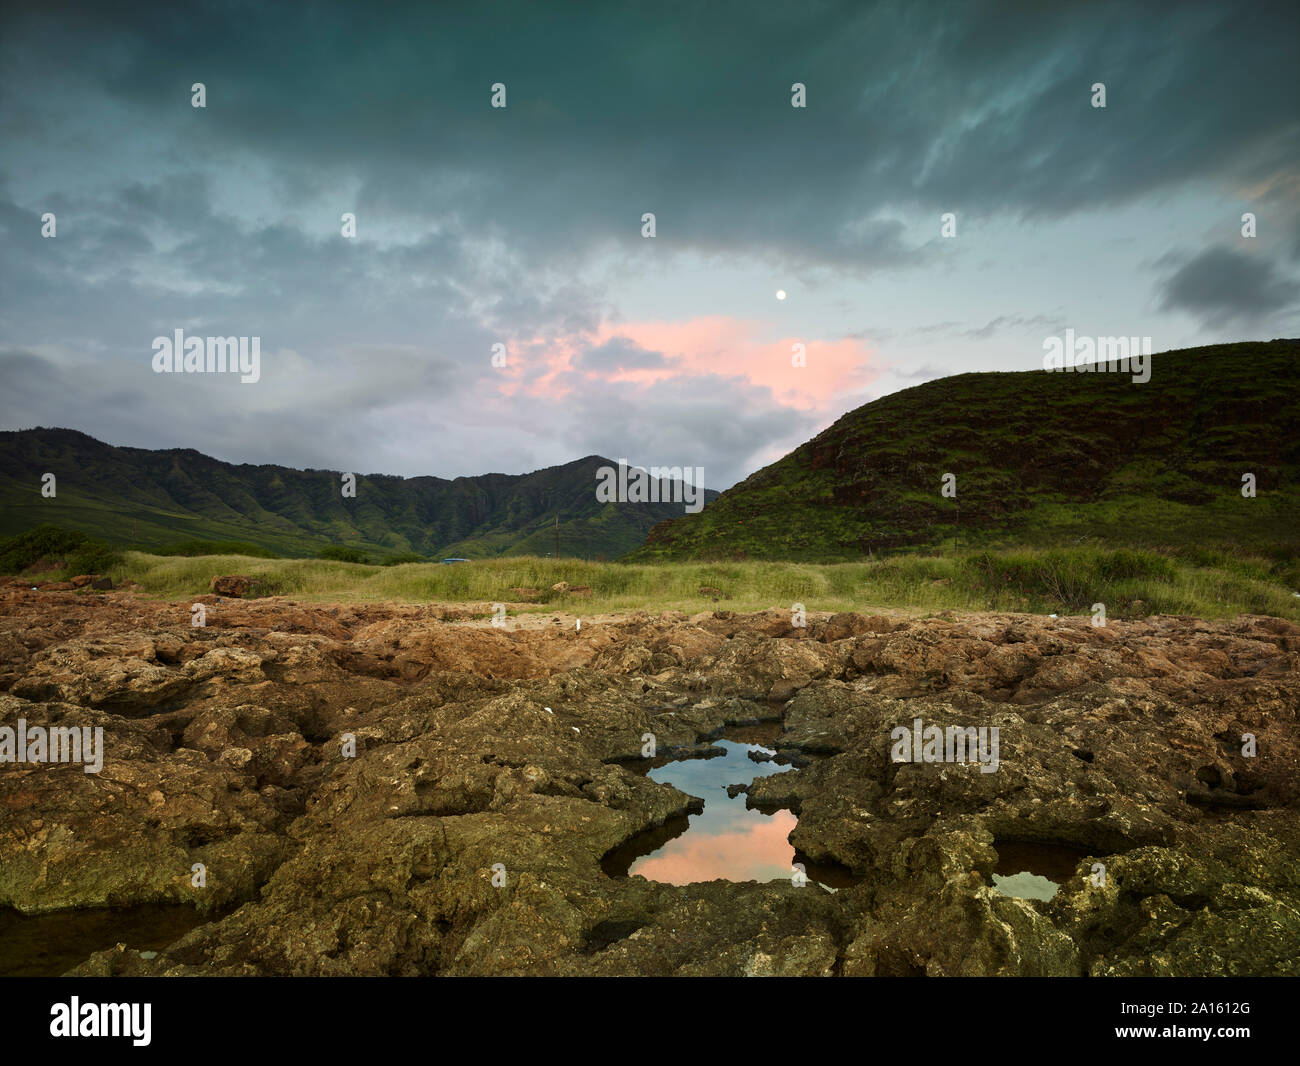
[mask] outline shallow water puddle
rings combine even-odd
[[[767,814],[747,807],[745,793],[730,797],[725,788],[731,784],[746,784],[790,768],[772,761],[753,761],[748,754],[775,755],[772,745],[782,730],[779,722],[760,725],[729,728],[712,744],[726,753],[708,758],[686,758],[654,763],[646,776],[704,800],[702,813],[668,820],[664,826],[639,836],[607,857],[604,866],[612,876],[639,875],[649,880],[678,885],[717,880],[766,882],[792,879],[795,861],[803,863],[809,880],[832,890],[853,882],[841,872],[806,862],[787,840],[798,819],[791,811],[783,809]]]
[[[156,952],[170,945],[194,928],[219,916],[182,905],[145,905],[125,908],[75,909],[29,916],[10,909],[0,909],[0,976],[59,976],[97,952],[124,942],[129,949]]]
[[[1088,856],[1086,852],[1070,846],[1029,842],[1000,841],[995,843],[998,859],[992,880],[995,890],[1012,897],[1049,901],[1056,895],[1061,884],[1075,876],[1078,863]]]

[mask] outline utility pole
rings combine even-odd
[[[559,517],[557,511],[555,523],[555,544],[556,542],[555,556],[558,561],[559,553]]]

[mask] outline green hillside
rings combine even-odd
[[[46,524],[84,531],[108,543],[148,549],[194,540],[247,542],[286,556],[312,555],[328,544],[347,545],[377,557],[412,552],[429,559],[449,555],[479,557],[555,553],[558,514],[560,554],[579,558],[617,557],[639,546],[653,525],[683,510],[681,504],[602,504],[596,500],[597,468],[614,463],[596,455],[524,475],[491,474],[453,479],[357,474],[355,499],[341,496],[341,472],[226,463],[192,450],[152,450],[111,446],[74,430],[38,428],[0,433],[0,538]],[[43,499],[40,480],[47,471],[56,475],[57,496]]]
[[[1280,340],[1173,351],[1153,356],[1150,381],[1135,384],[1127,373],[973,373],[948,377],[881,398],[848,413],[824,432],[731,489],[699,514],[675,517],[654,529],[631,559],[777,559],[835,562],[906,549],[1104,546],[1250,551],[1281,560],[1300,555],[1300,340]],[[956,474],[956,499],[941,496],[943,474]],[[1255,474],[1257,498],[1242,497],[1242,476]]]

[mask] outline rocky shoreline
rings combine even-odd
[[[593,616],[515,615],[504,630],[480,620],[487,605],[322,604],[203,596],[206,625],[192,627],[191,603],[147,600],[130,589],[100,592],[0,588],[0,726],[102,727],[106,758],[99,774],[76,765],[0,763],[0,905],[31,915],[80,908],[176,903],[214,916],[157,954],[117,948],[93,954],[75,974],[1189,975],[1300,975],[1300,626],[1259,615],[1219,623],[1170,616],[1108,624],[1006,614],[809,614],[807,627],[792,627],[789,612]],[[698,800],[628,770],[650,732],[660,753],[705,744],[726,726],[776,716],[784,723],[778,751],[795,767],[754,781],[747,794],[752,807],[789,806],[799,817],[790,842],[813,861],[847,868],[857,882],[833,894],[784,882],[669,885],[606,875],[601,859],[633,838],[695,809]],[[940,726],[998,727],[999,767],[890,761],[890,730],[919,718]],[[1051,902],[1009,898],[990,887],[1000,841],[1072,847],[1087,856]]]

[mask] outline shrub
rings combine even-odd
[[[1117,580],[1137,578],[1143,578],[1173,580],[1177,575],[1177,568],[1173,560],[1156,552],[1120,549],[1102,555],[1099,561],[1099,571],[1104,578]],[[1222,565],[1222,560],[1216,560],[1209,565]]]
[[[393,556],[383,561],[382,565],[387,566],[391,566],[414,563],[420,563],[426,561],[419,554],[408,552]]]
[[[41,560],[59,564],[71,574],[102,573],[124,564],[124,558],[121,553],[77,530],[66,530],[53,525],[43,525],[0,542],[0,573],[17,574]]]
[[[91,542],[83,548],[65,557],[64,568],[69,575],[88,574],[103,574],[120,567],[124,565],[124,554],[99,543]]]
[[[238,555],[262,558],[276,558],[275,553],[261,546],[250,543],[231,540],[208,541],[197,539],[190,539],[176,542],[160,548],[150,549],[151,554],[163,556],[174,556],[195,557],[211,555]]]
[[[316,552],[316,558],[337,561],[364,564],[368,562],[367,557],[356,548],[342,545],[327,545]]]

